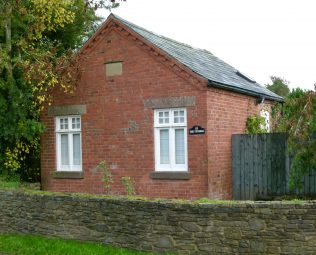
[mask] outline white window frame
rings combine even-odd
[[[156,109],[154,112],[154,126],[155,148],[155,171],[188,171],[188,160],[187,137],[187,115],[186,108],[170,108],[168,109]],[[169,130],[169,164],[160,164],[160,130],[163,129]],[[175,141],[175,130],[180,129],[184,130],[184,164],[176,164]],[[174,111],[184,111],[184,123],[174,123]],[[169,112],[169,123],[159,123],[159,112]]]
[[[55,122],[56,144],[56,155],[57,167],[57,171],[82,171],[82,145],[81,124],[81,116],[79,115],[71,115],[69,116],[59,116],[55,118]],[[67,165],[62,165],[61,148],[61,135],[63,134],[68,134],[68,152],[69,164]],[[80,140],[80,165],[74,165],[73,162],[74,161],[73,154],[73,135],[77,135],[75,134],[79,134]],[[80,128],[74,127],[76,128],[72,128],[72,118],[79,118]],[[61,124],[60,126],[61,119],[68,119],[68,129],[61,129]]]

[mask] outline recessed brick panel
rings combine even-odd
[[[123,63],[121,62],[111,62],[109,63],[105,63],[105,70],[106,76],[111,76],[122,75],[123,67]]]

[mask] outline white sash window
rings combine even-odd
[[[156,171],[188,171],[187,148],[187,125],[186,108],[176,108],[174,109],[163,109],[155,110],[154,122],[155,142],[155,167]]]
[[[65,116],[61,117],[56,117],[56,137],[57,167],[57,171],[82,171],[82,163],[81,140],[81,120],[80,116]]]

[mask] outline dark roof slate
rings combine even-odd
[[[252,80],[242,74],[236,69],[215,56],[209,51],[202,49],[194,48],[188,45],[154,33],[123,19],[117,15],[111,14],[114,18],[118,20],[134,31],[146,40],[162,50],[175,59],[196,73],[205,78],[209,81],[209,85],[250,95],[264,97],[268,99],[279,101],[283,101],[283,98],[274,93]]]

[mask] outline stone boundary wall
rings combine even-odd
[[[0,191],[0,233],[14,233],[33,234],[58,237],[69,239],[88,240],[95,241],[117,246],[146,251],[162,252],[170,252],[176,254],[288,254],[316,254],[316,202],[293,204],[278,202],[265,202],[221,204],[204,204],[174,203],[169,201],[149,202],[139,200],[115,199],[91,197],[84,197],[56,194],[28,194],[20,192]]]

